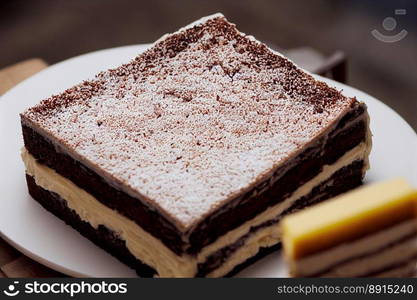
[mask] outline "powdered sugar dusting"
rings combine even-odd
[[[343,97],[339,92],[312,78],[284,58],[273,53],[263,45],[245,37],[221,16],[215,16],[199,24],[167,37],[130,63],[98,75],[95,80],[83,83],[28,110],[22,115],[23,119],[44,130],[71,153],[75,153],[111,179],[121,183],[150,205],[159,209],[185,230],[229,199],[239,195],[261,180],[282,162],[321,133],[346,111],[354,100]]]

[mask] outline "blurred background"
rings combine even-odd
[[[170,0],[131,1],[125,0],[0,0],[0,69],[28,58],[39,57],[52,64],[77,55],[100,49],[154,41],[166,32],[172,32],[198,18],[216,12],[221,12],[231,21],[237,24],[241,31],[252,34],[272,47],[286,51],[290,49],[302,50],[296,58],[302,60],[304,55],[321,58],[329,57],[338,50],[344,51],[348,59],[348,84],[364,91],[378,98],[397,111],[417,130],[417,1],[389,1],[353,0],[349,1],[329,0],[299,1],[293,0],[272,1],[262,0],[255,1],[243,0],[180,1]],[[377,34],[382,34],[389,39],[400,39],[399,41],[388,43],[376,38],[371,34],[371,30],[377,30]]]

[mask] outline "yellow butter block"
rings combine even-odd
[[[417,217],[417,190],[407,183],[404,179],[399,178],[393,180],[367,185],[307,209],[285,217],[281,223],[283,248],[287,258],[297,259],[331,247],[340,243],[349,241],[390,226],[401,221]]]

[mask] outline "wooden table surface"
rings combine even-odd
[[[15,249],[1,238],[0,239],[0,277],[13,277],[17,278],[30,277],[62,277],[63,275],[36,262],[27,257]],[[0,96],[25,79],[47,67],[47,65],[42,59],[30,59],[5,68],[0,70]]]

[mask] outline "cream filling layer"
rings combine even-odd
[[[254,233],[245,241],[244,245],[235,252],[221,265],[216,269],[205,276],[208,277],[221,277],[226,275],[234,269],[234,267],[244,262],[251,257],[255,256],[261,248],[270,247],[280,242],[281,236],[279,228],[276,224],[260,230]]]
[[[345,261],[352,257],[358,257],[363,256],[381,249],[385,246],[396,242],[414,234],[417,236],[417,220],[408,220],[391,227],[366,236],[362,238],[349,243],[345,243],[327,250],[290,262],[290,267],[291,273],[299,277],[310,276],[321,272],[334,266],[341,262]]]
[[[82,220],[88,222],[95,228],[102,225],[115,232],[120,238],[126,242],[126,246],[133,255],[157,271],[160,277],[194,277],[197,272],[197,263],[205,261],[210,254],[232,243],[248,232],[253,227],[275,218],[288,208],[298,199],[310,193],[313,188],[330,177],[338,170],[357,160],[366,160],[369,153],[370,146],[369,142],[364,142],[349,151],[333,164],[324,166],[322,172],[298,189],[286,200],[268,209],[251,220],[246,222],[236,229],[230,231],[211,244],[202,249],[196,257],[185,254],[181,256],[176,255],[159,240],[144,230],[134,222],[104,205],[91,195],[51,169],[37,162],[35,158],[28,153],[26,149],[22,149],[22,157],[26,167],[27,174],[33,177],[38,185],[46,190],[56,193],[67,202],[67,206],[78,214]],[[265,229],[255,234],[243,247],[249,247],[247,251],[240,251],[242,256],[237,259],[237,255],[232,255],[236,262],[227,264],[229,271],[245,257],[246,259],[254,255],[262,245],[263,241],[269,240],[268,245],[272,245],[279,242],[279,238],[275,233],[271,233],[269,237],[263,237]],[[271,232],[275,232],[277,225],[271,226]],[[227,273],[224,267],[221,273]]]

